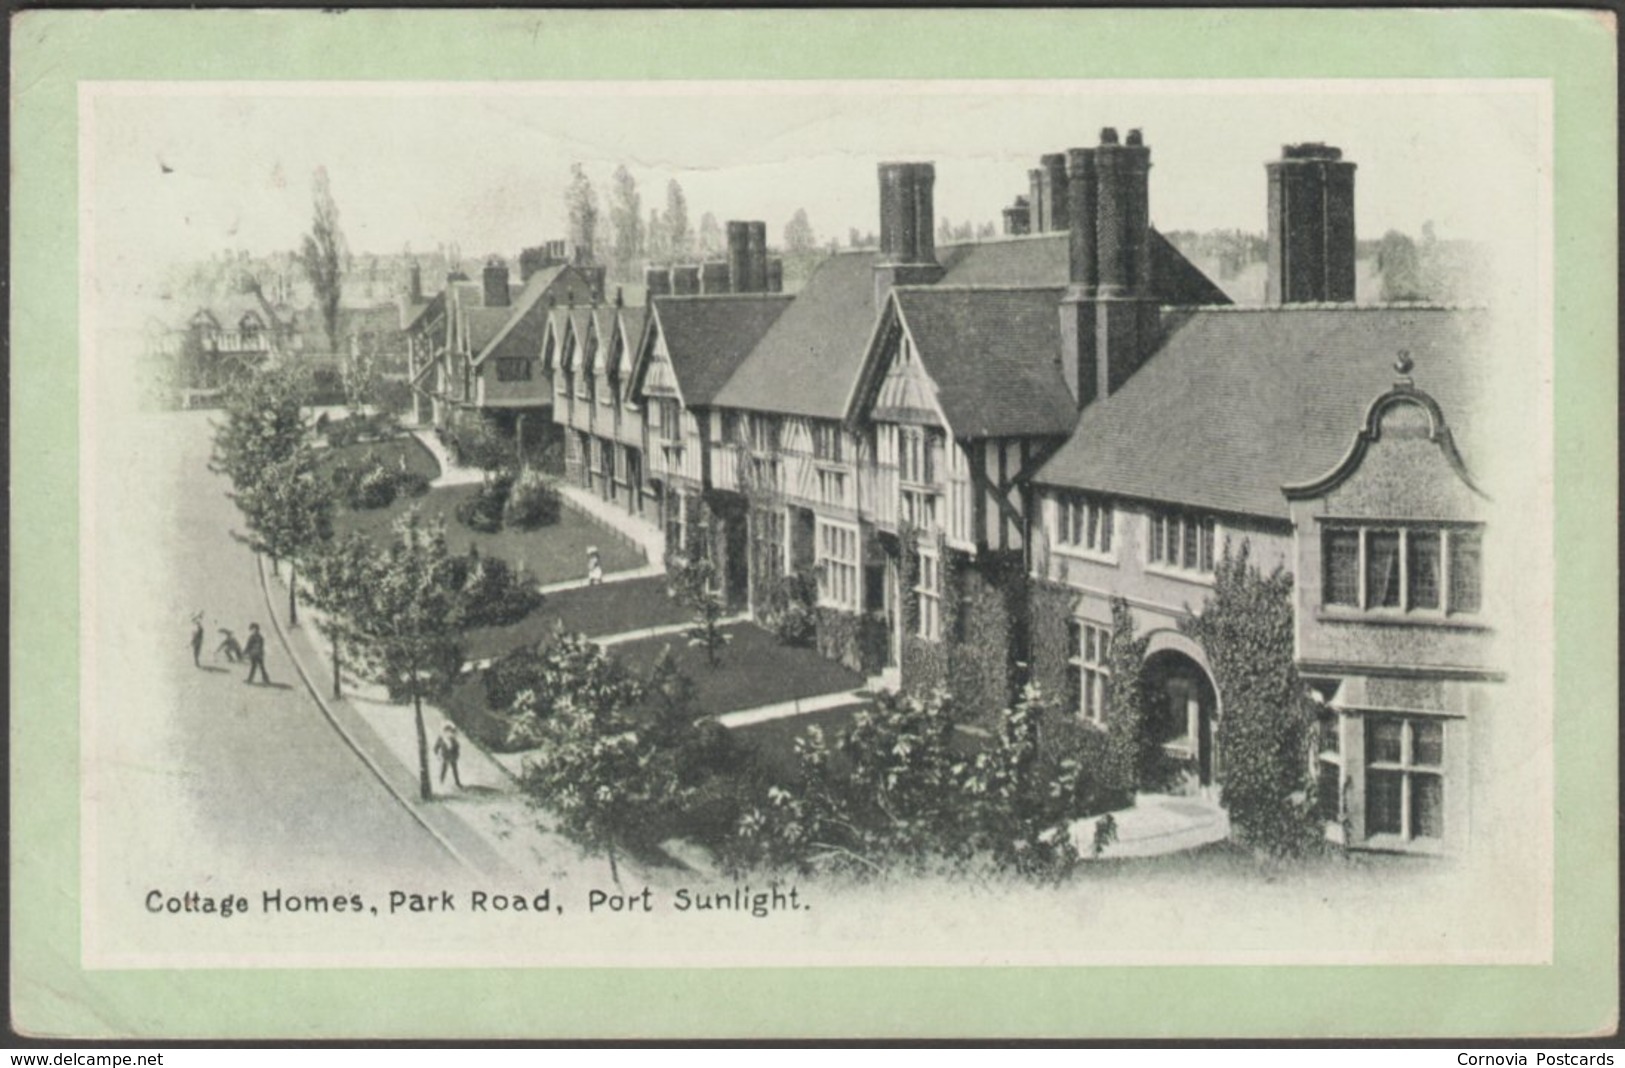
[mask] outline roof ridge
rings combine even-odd
[[[1255,312],[1332,311],[1365,312],[1374,311],[1489,311],[1488,304],[1452,303],[1448,304],[1428,301],[1401,301],[1379,302],[1300,302],[1281,304],[1231,304],[1161,305],[1164,311],[1194,311],[1236,313]]]
[[[894,291],[905,292],[1054,292],[1063,291],[1069,287],[1062,284],[1002,284],[959,283],[955,284],[914,284],[893,286]]]

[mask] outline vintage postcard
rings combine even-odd
[[[1613,545],[1613,416],[1612,299],[1611,117],[1583,89],[1612,82],[1612,28],[1575,14],[1206,13],[1217,38],[1270,26],[1305,45],[1346,33],[1426,45],[1424,66],[1250,60],[1155,63],[1176,28],[1154,15],[420,14],[35,15],[14,27],[19,68],[67,48],[47,95],[19,81],[15,106],[56,125],[19,128],[15,184],[56,226],[18,225],[15,328],[57,332],[52,361],[14,361],[19,434],[31,399],[57,389],[48,485],[19,450],[18,530],[44,493],[64,523],[18,538],[16,633],[64,636],[47,690],[14,643],[14,924],[40,922],[55,940],[16,941],[14,1013],[26,1031],[83,1035],[1252,1034],[1582,1033],[1613,1026],[1615,667],[1579,655],[1610,628],[1614,582],[1572,572]],[[1144,32],[1118,62],[988,61],[1004,34],[1081,40]],[[1450,58],[1464,19],[1484,43],[1547,35],[1570,70]],[[938,66],[835,63],[857,20],[881,40],[949,42]],[[658,31],[712,50],[706,59],[615,63],[605,41]],[[805,32],[805,56],[724,70],[715,55]],[[458,1007],[401,1015],[386,991],[457,990]],[[67,288],[25,304],[25,267],[43,255]],[[490,58],[445,60],[433,41],[466,31]],[[296,980],[303,1009],[267,1012],[255,993]],[[48,797],[22,793],[33,757],[55,769]],[[1103,1016],[1132,992],[1164,1005]],[[107,59],[123,30],[140,62]],[[363,38],[397,49],[339,58]]]

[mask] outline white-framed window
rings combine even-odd
[[[846,485],[847,477],[844,471],[820,467],[817,472],[819,499],[822,504],[843,508],[846,504]]]
[[[917,632],[919,637],[934,641],[940,639],[941,593],[941,573],[940,560],[936,553],[922,550],[918,557],[918,578],[915,592],[917,599]]]
[[[859,594],[859,535],[855,527],[818,519],[816,525],[815,562],[817,571],[820,603],[850,611],[857,611]]]
[[[942,430],[933,428],[911,427],[898,427],[897,432],[898,460],[900,477],[903,482],[929,486],[937,485],[942,469],[942,454],[945,436]]]
[[[1151,512],[1148,521],[1147,560],[1153,565],[1207,574],[1211,574],[1215,568],[1216,523],[1212,517],[1188,512],[1160,510]]]
[[[1433,717],[1385,715],[1365,715],[1365,749],[1366,767],[1365,800],[1367,837],[1390,836],[1407,841],[1443,839],[1445,831],[1444,720]]]
[[[825,421],[817,421],[812,424],[813,453],[816,460],[829,463],[840,463],[843,459],[843,437],[841,425],[837,422]]]
[[[1482,534],[1476,527],[1429,525],[1362,526],[1329,525],[1322,529],[1322,604],[1363,610],[1471,615],[1480,612],[1482,600],[1481,573]]]
[[[681,404],[674,398],[660,398],[656,403],[659,420],[660,439],[666,442],[677,443],[682,441],[681,422]]]
[[[935,529],[937,522],[937,494],[924,490],[911,488],[901,490],[900,518],[904,524],[926,529]]]
[[[763,453],[777,453],[779,449],[779,423],[775,417],[752,413],[745,417],[749,448],[754,452]]]
[[[1115,511],[1110,501],[1103,498],[1079,494],[1059,494],[1055,500],[1056,541],[1059,545],[1109,556],[1113,552],[1115,541]]]
[[[1106,702],[1108,698],[1110,673],[1109,660],[1111,634],[1108,628],[1082,620],[1073,620],[1069,625],[1072,655],[1069,659],[1069,684],[1075,699],[1075,706],[1081,719],[1097,726],[1104,726]]]

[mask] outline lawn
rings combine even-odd
[[[632,569],[645,564],[641,552],[566,504],[557,523],[531,531],[505,528],[491,535],[466,528],[455,516],[457,506],[480,491],[477,484],[437,487],[420,498],[401,498],[387,508],[366,510],[341,509],[334,522],[340,532],[355,530],[374,537],[388,531],[394,522],[408,507],[417,506],[428,521],[444,521],[450,549],[461,554],[474,546],[483,554],[496,556],[527,572],[540,585],[586,577],[587,547],[597,546],[605,573]]]
[[[419,473],[431,480],[438,478],[442,472],[439,464],[431,452],[412,435],[402,435],[391,440],[355,444],[322,450],[319,454],[321,467],[324,473],[341,463],[358,469],[368,467],[376,460],[389,470],[399,470],[404,456],[407,471]]]
[[[751,624],[737,624],[724,629],[734,637],[714,672],[705,661],[704,650],[690,648],[681,634],[626,643],[608,650],[634,675],[645,678],[662,649],[670,643],[681,670],[694,681],[697,710],[712,715],[858,688],[864,679],[811,650],[781,646],[771,634]],[[444,710],[478,743],[503,749],[504,722],[486,708],[480,672],[472,672],[444,699]],[[814,722],[837,727],[849,721],[854,706],[789,718],[744,729],[740,735],[776,757],[788,753],[791,737]]]
[[[782,646],[772,634],[754,624],[742,623],[723,628],[733,639],[722,652],[718,668],[709,667],[703,649],[691,648],[682,634],[640,640],[615,646],[610,651],[636,674],[646,675],[663,648],[670,644],[681,670],[693,680],[696,690],[696,707],[705,713],[715,715],[802,698],[857,689],[864,684],[864,678],[810,649]]]
[[[798,767],[794,751],[794,741],[812,727],[820,727],[831,744],[839,731],[852,723],[855,713],[869,706],[866,701],[805,714],[790,716],[737,728],[732,732],[736,739],[754,750],[764,769],[782,781],[791,781]]]
[[[540,607],[516,623],[469,632],[469,656],[476,660],[499,656],[520,645],[532,645],[550,638],[561,623],[566,631],[599,637],[657,626],[687,622],[691,614],[667,594],[665,576],[656,576],[566,590],[546,595]],[[599,547],[607,552],[608,544],[602,541]]]

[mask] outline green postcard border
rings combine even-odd
[[[981,1036],[1374,1036],[1573,1035],[1613,1030],[1617,1017],[1617,442],[1615,21],[1604,12],[1485,10],[1438,11],[1287,11],[401,12],[26,12],[12,18],[12,358],[11,1021],[19,1032],[41,1036],[110,1037]],[[77,84],[83,80],[254,79],[765,79],[792,78],[1550,78],[1555,106],[1557,694],[1555,963],[1541,967],[1242,967],[985,969],[530,970],[82,971],[79,962],[77,398]]]

